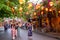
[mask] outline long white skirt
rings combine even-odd
[[[15,28],[12,28],[11,31],[12,39],[15,39],[16,33],[16,32]]]

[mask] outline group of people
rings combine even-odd
[[[12,20],[10,21],[4,21],[4,31],[8,31],[6,30],[11,29],[12,39],[15,39],[17,36],[17,32],[20,22],[15,21],[17,20]]]
[[[17,31],[19,26],[19,28],[23,26],[22,25],[21,23],[14,20],[8,22],[4,22],[4,30],[7,31],[9,27],[11,29],[12,39],[15,39],[17,36]],[[28,31],[28,36],[32,36],[32,26],[30,22],[27,23]]]

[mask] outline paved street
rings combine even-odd
[[[27,35],[28,35],[27,32],[28,34],[27,30],[19,29],[18,30],[18,37],[14,40],[59,40],[57,39],[56,39],[45,36],[39,34],[33,33],[32,39],[29,39]],[[1,31],[0,34],[0,40],[12,40],[11,37],[12,39],[11,35],[11,31],[10,28],[7,32]]]

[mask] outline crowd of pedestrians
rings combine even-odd
[[[10,28],[11,29],[12,39],[16,39],[14,38],[17,37],[17,30],[19,26],[17,21],[16,20],[13,20],[9,21],[4,21],[4,31],[6,31]]]
[[[18,28],[22,27],[22,23],[17,21],[13,19],[13,20],[6,22],[8,21],[4,21],[4,31],[7,31],[10,27],[11,31],[12,39],[15,39],[17,36],[18,31],[17,33],[18,29]],[[28,36],[32,36],[32,26],[31,22],[27,22],[26,26],[28,30]]]

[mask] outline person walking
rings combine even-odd
[[[15,24],[13,22],[11,25],[11,30],[12,40],[14,40],[16,35]]]
[[[28,29],[28,36],[31,37],[32,35],[32,26],[31,22],[29,22],[27,23]]]
[[[18,27],[18,23],[15,24],[15,29],[16,35],[15,35],[17,38],[17,33],[19,25]]]
[[[4,31],[7,31],[8,27],[8,26],[7,22],[4,22]]]

